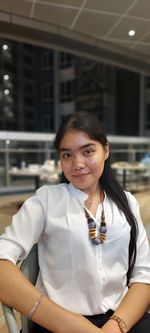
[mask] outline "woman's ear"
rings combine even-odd
[[[105,147],[105,161],[109,156],[109,144],[107,143]]]

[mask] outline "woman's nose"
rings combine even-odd
[[[79,156],[74,156],[72,161],[73,169],[76,170],[84,168],[84,164],[83,159]]]

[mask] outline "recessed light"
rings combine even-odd
[[[4,92],[5,95],[9,95],[9,91],[10,93],[9,89],[5,89]]]
[[[3,76],[4,80],[7,80],[5,81],[9,80],[9,76],[10,75],[6,74]]]
[[[131,29],[132,30],[129,30],[128,34],[131,38],[132,37],[135,35],[135,30]]]
[[[5,44],[1,47],[3,47],[3,50],[7,50],[8,49],[8,45],[6,44]]]

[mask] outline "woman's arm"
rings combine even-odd
[[[146,311],[148,307],[150,304],[150,285],[142,283],[133,283],[129,289],[118,308],[116,310],[114,314],[124,320],[127,326],[128,330],[130,330],[140,319]],[[106,333],[120,333],[120,330],[117,323],[113,320],[109,320],[102,328],[103,332]]]
[[[35,303],[40,296],[40,291],[30,283],[17,266],[7,260],[0,260],[0,301],[14,308],[21,313],[28,316]],[[44,295],[36,311],[33,315],[32,320],[51,331],[58,333],[98,333],[103,332],[88,321],[88,320],[81,316],[68,311],[59,306]]]

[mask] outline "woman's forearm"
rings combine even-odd
[[[142,283],[136,283],[132,284],[119,306],[114,313],[116,315],[120,318],[123,319],[127,326],[128,330],[130,330],[140,319],[146,311],[148,307],[150,304],[150,285]],[[106,333],[116,333],[120,332],[119,328],[117,324],[114,320],[109,320],[102,328],[103,332]]]
[[[32,308],[35,303],[39,298],[41,293],[37,288],[32,285],[15,265],[10,262],[6,260],[0,260],[0,301],[14,308],[21,313],[25,315],[29,315]],[[79,315],[70,312],[64,309],[53,302],[48,297],[44,296],[41,301],[34,314],[33,315],[32,320],[51,331],[58,333],[99,333],[102,331],[96,327],[83,317]]]

